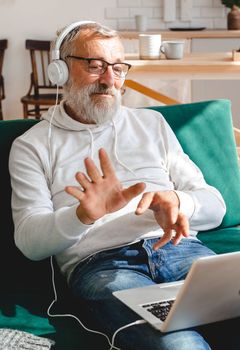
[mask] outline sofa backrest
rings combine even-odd
[[[240,173],[236,147],[233,130],[231,110],[231,105],[229,100],[219,100],[205,101],[196,103],[167,106],[153,107],[156,111],[161,112],[175,133],[181,144],[184,150],[189,156],[199,167],[203,173],[207,182],[217,188],[221,193],[225,201],[227,208],[227,212],[220,227],[230,227],[240,224]]]
[[[37,262],[30,261],[16,248],[13,237],[13,230],[14,232],[11,210],[11,191],[10,178],[8,168],[8,163],[9,153],[13,140],[24,132],[37,122],[34,120],[22,120],[18,120],[4,121],[0,121],[0,150],[1,172],[0,191],[1,195],[0,206],[0,213],[1,231],[0,235],[1,239],[0,244],[0,273],[1,279],[0,290],[2,293],[7,292],[34,292],[38,293],[41,290],[50,290],[50,266],[48,260]]]
[[[232,128],[230,104],[228,100],[217,100],[205,102],[170,106],[150,107],[162,113],[176,134],[185,151],[196,164],[201,168],[207,181],[220,190],[227,204],[227,213],[221,226],[227,227],[236,225],[240,223],[240,176]],[[13,140],[37,122],[36,120],[19,120],[0,121],[1,178],[0,185],[1,200],[0,205],[1,238],[0,249],[0,274],[1,278],[0,291],[37,292],[41,291],[52,293],[49,259],[39,262],[34,262],[24,257],[14,244],[13,233],[13,225],[11,213],[11,189],[8,168],[8,161],[9,153]]]

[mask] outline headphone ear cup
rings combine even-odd
[[[69,76],[68,67],[66,63],[62,60],[55,60],[49,64],[48,69],[48,75],[49,79],[53,85],[54,84],[60,86],[64,85],[67,81]]]

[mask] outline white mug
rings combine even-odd
[[[139,51],[140,59],[159,59],[160,55],[161,39],[161,35],[159,34],[139,34]]]
[[[164,53],[166,58],[169,59],[182,59],[184,55],[184,41],[164,41],[161,46],[161,52]]]
[[[143,15],[137,15],[135,16],[136,30],[140,32],[145,32],[147,29],[147,16]]]

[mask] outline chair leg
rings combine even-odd
[[[24,119],[27,119],[28,117],[28,105],[25,103],[23,103],[23,113]]]
[[[41,106],[37,105],[35,107],[35,117],[36,119],[40,119],[41,115],[40,111],[40,107]]]
[[[0,100],[0,120],[3,120],[2,108],[2,104]]]

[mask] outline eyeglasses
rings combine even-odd
[[[112,66],[113,73],[115,77],[120,79],[125,78],[128,72],[131,67],[131,65],[127,63],[109,63],[106,61],[102,59],[90,58],[80,57],[72,55],[69,55],[65,57],[68,58],[72,58],[78,60],[82,60],[86,62],[87,64],[87,72],[91,74],[97,75],[101,75],[105,73],[108,67],[108,66]]]

